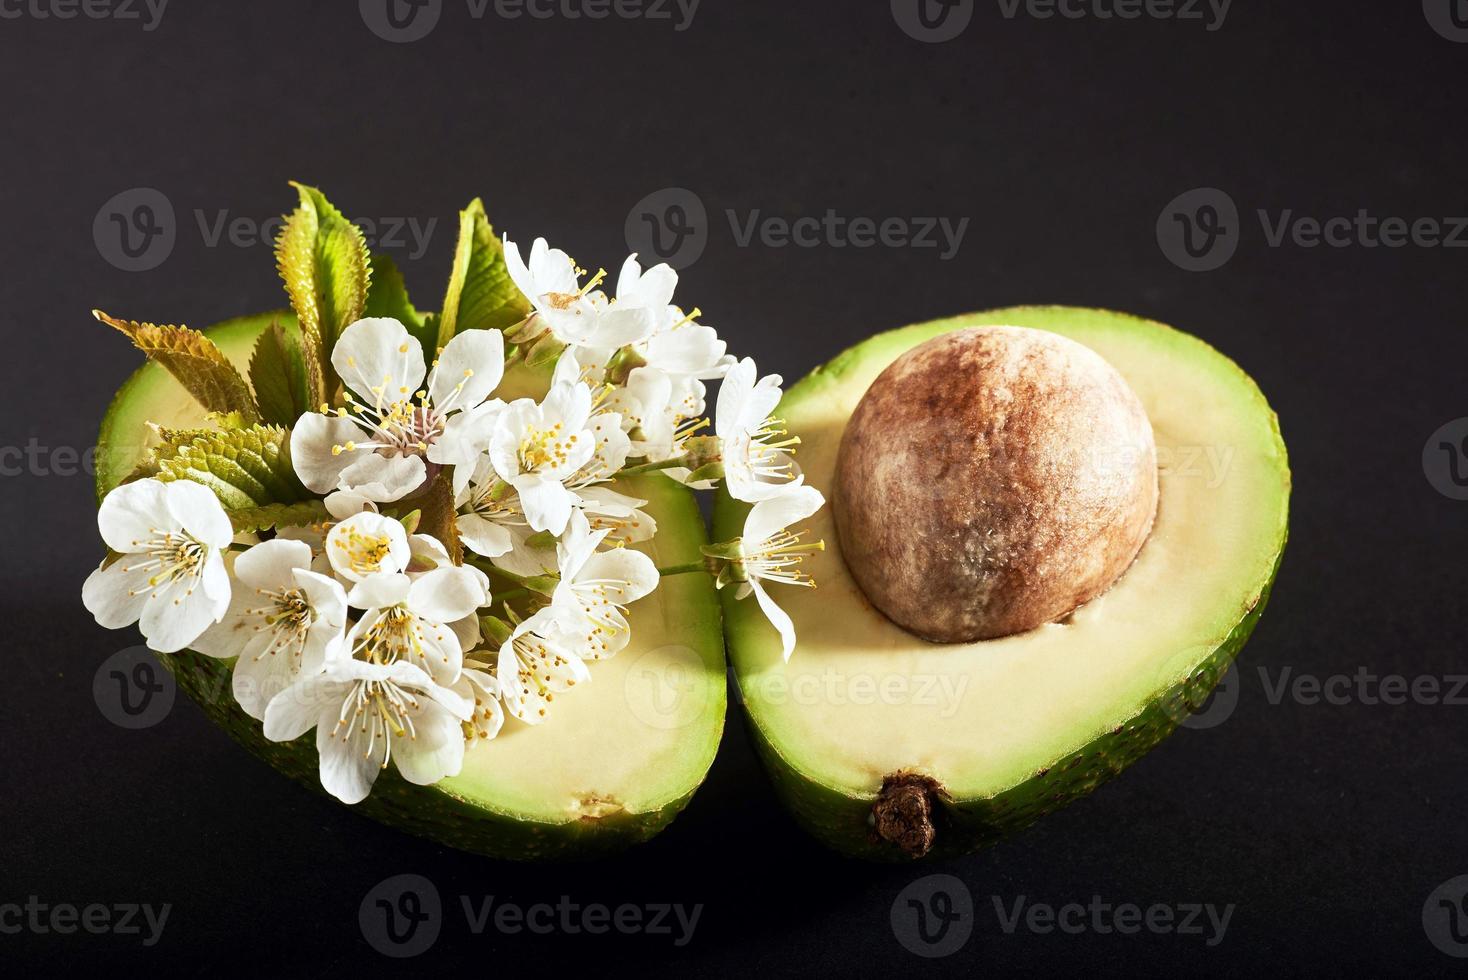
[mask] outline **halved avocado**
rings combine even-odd
[[[1196,338],[1160,324],[1112,312],[1058,307],[1001,309],[907,327],[875,336],[817,369],[787,392],[778,413],[801,440],[800,461],[808,482],[831,497],[837,453],[846,423],[874,379],[902,353],[944,332],[977,326],[1008,325],[1052,331],[1087,345],[1116,367],[1139,396],[1154,427],[1161,491],[1155,525],[1135,562],[1109,590],[1059,622],[1000,639],[954,644],[929,643],[895,625],[869,602],[844,566],[829,506],[812,521],[812,534],[828,547],[807,562],[818,589],[771,588],[794,622],[799,642],[788,664],[782,661],[780,642],[754,603],[724,598],[727,645],[753,737],[780,796],[809,833],[840,851],[881,861],[960,853],[984,846],[1093,789],[1153,747],[1205,699],[1245,641],[1262,611],[1286,542],[1290,473],[1276,417],[1251,379],[1234,363]],[[715,540],[738,536],[747,508],[722,495],[715,510]]]
[[[711,766],[724,724],[726,685],[719,607],[708,575],[682,575],[666,578],[656,592],[631,606],[632,642],[614,658],[591,666],[592,681],[556,702],[556,711],[542,726],[528,726],[508,718],[498,738],[471,746],[460,774],[428,787],[412,785],[390,770],[382,774],[368,799],[354,808],[357,812],[453,847],[507,859],[586,856],[611,851],[654,836],[685,806]],[[204,412],[165,370],[150,362],[134,373],[117,394],[101,427],[97,468],[98,492],[103,495],[131,472],[148,448],[148,421],[168,426],[198,425]],[[319,791],[314,736],[283,744],[265,740],[259,723],[242,712],[230,696],[228,663],[186,651],[158,657],[213,720],[270,765]],[[645,549],[660,567],[698,561],[707,532],[692,493],[664,476],[652,475],[626,481],[617,488],[645,499],[659,531]],[[288,312],[239,318],[208,329],[208,335],[236,365],[245,365],[258,334],[274,319],[294,322]],[[523,372],[501,385],[521,395],[538,384]]]

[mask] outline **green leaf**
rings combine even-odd
[[[305,359],[299,341],[277,321],[260,334],[249,364],[249,375],[263,421],[286,426],[294,425],[303,413],[313,410],[316,406],[309,401],[310,390],[307,379]]]
[[[337,384],[331,372],[329,355],[341,330],[363,316],[369,290],[371,273],[370,257],[362,233],[316,189],[294,182],[301,204],[287,217],[276,243],[277,267],[300,323],[310,405],[326,401]]]
[[[293,503],[311,497],[294,473],[289,454],[290,431],[278,426],[254,425],[249,428],[231,431],[195,432],[190,439],[187,434],[173,434],[161,449],[172,447],[172,453],[165,456],[155,451],[159,480],[189,479],[213,489],[227,511],[281,503]]]
[[[505,262],[501,243],[487,219],[481,199],[476,198],[460,214],[460,229],[450,281],[437,323],[436,347],[441,348],[458,333],[468,329],[507,329],[526,317],[530,311],[530,304],[510,278]]]
[[[114,318],[98,310],[93,310],[94,317],[128,336],[137,348],[167,369],[205,409],[212,413],[238,412],[241,417],[252,422],[258,419],[255,403],[248,385],[215,344],[202,333],[184,326],[164,325]]]
[[[330,515],[321,501],[312,499],[296,503],[284,503],[228,510],[227,514],[236,533],[258,532],[270,528],[311,526],[329,520]]]
[[[371,282],[363,317],[386,317],[396,319],[403,324],[411,335],[420,341],[425,351],[430,354],[436,349],[437,335],[436,322],[432,323],[412,305],[401,273],[392,259],[385,254],[373,254],[371,258]]]

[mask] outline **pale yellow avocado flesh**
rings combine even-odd
[[[842,818],[813,815],[845,796],[870,800],[890,774],[914,771],[935,778],[952,801],[992,800],[1048,772],[1049,767],[1123,731],[1224,645],[1267,591],[1285,539],[1289,490],[1288,466],[1275,417],[1254,383],[1229,360],[1196,338],[1155,323],[1105,311],[1018,307],[891,331],[848,351],[789,390],[779,410],[800,442],[798,458],[807,482],[829,495],[844,424],[875,377],[903,352],[941,333],[964,327],[1005,324],[1049,330],[1080,342],[1101,354],[1124,375],[1149,412],[1159,454],[1160,498],[1156,524],[1135,563],[1107,592],[1065,620],[1020,635],[969,644],[935,645],[894,625],[870,604],[844,567],[829,506],[808,524],[828,549],[806,563],[818,589],[771,586],[771,593],[790,615],[800,639],[789,664],[782,662],[777,636],[750,603],[725,603],[730,653],[751,723],[786,795],[826,837],[839,837]],[[735,536],[746,508],[721,500],[715,536]]]

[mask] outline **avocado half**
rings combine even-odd
[[[1160,493],[1156,523],[1135,562],[1109,590],[1057,623],[1000,639],[956,644],[930,644],[889,621],[866,598],[844,566],[829,506],[811,521],[812,538],[824,538],[828,550],[807,560],[818,589],[774,588],[775,597],[794,620],[799,643],[786,664],[778,638],[754,604],[724,600],[727,645],[750,730],[778,793],[799,822],[823,843],[848,854],[882,861],[953,855],[985,846],[1092,790],[1152,748],[1203,702],[1249,636],[1263,609],[1286,542],[1290,475],[1277,418],[1252,380],[1233,362],[1196,338],[1155,322],[1106,311],[1059,307],[1021,307],[972,314],[888,331],[848,350],[789,389],[777,413],[801,442],[799,459],[807,481],[831,497],[838,449],[846,423],[874,379],[902,353],[946,331],[1005,324],[1051,331],[1091,347],[1118,369],[1146,406],[1157,443]],[[738,536],[747,508],[722,494],[715,507],[715,540]]]
[[[633,639],[616,657],[593,665],[591,682],[557,703],[555,715],[542,726],[528,726],[508,718],[498,738],[469,747],[461,774],[427,787],[410,784],[391,769],[380,776],[369,798],[352,809],[392,826],[465,850],[512,860],[587,856],[614,851],[656,835],[685,806],[709,770],[721,736],[726,704],[726,681],[719,607],[709,575],[667,577],[656,592],[628,607]],[[102,424],[97,455],[97,487],[100,498],[133,470],[149,449],[149,420],[171,428],[199,425],[204,411],[164,369],[150,362],[137,370],[118,392]],[[311,735],[287,744],[265,740],[259,723],[240,710],[230,694],[228,662],[186,652],[156,655],[211,719],[252,752],[282,772],[320,792],[316,752]],[[617,488],[650,501],[646,509],[659,525],[656,537],[644,547],[660,567],[698,561],[707,533],[692,492],[663,476],[653,475],[623,481]],[[292,314],[281,312],[229,320],[206,331],[227,357],[243,369],[259,333],[274,320],[294,324]],[[538,394],[545,381],[522,372],[506,377],[499,394]]]

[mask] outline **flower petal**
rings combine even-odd
[[[233,527],[217,496],[207,487],[189,480],[177,480],[164,485],[169,512],[182,529],[200,543],[214,549],[228,548],[234,536]]]
[[[82,597],[85,608],[93,614],[98,624],[106,629],[119,629],[138,621],[151,592],[150,580],[151,568],[139,566],[139,559],[131,555],[124,555],[105,568],[100,566],[89,575],[83,586]]]
[[[361,454],[358,459],[341,472],[340,479],[343,486],[370,500],[386,503],[398,500],[421,487],[426,476],[426,467],[422,458],[416,455],[387,457],[377,453]]]
[[[167,485],[155,479],[144,479],[118,486],[107,494],[98,511],[98,527],[104,541],[111,550],[124,553],[142,550],[144,544],[161,533],[175,531],[180,527],[168,507]]]
[[[557,535],[562,534],[572,511],[575,496],[557,479],[536,472],[515,477],[511,482],[518,493],[527,522],[534,531],[548,531]]]
[[[177,580],[157,588],[142,609],[139,625],[150,649],[160,652],[175,652],[188,646],[213,624],[221,620],[229,606],[229,591],[219,598],[212,598],[202,589],[185,584],[186,580]]]
[[[423,699],[414,719],[414,729],[411,737],[395,739],[393,748],[398,770],[408,782],[420,785],[430,785],[447,776],[456,775],[462,767],[465,744],[461,721],[435,700]]]
[[[276,591],[293,588],[295,584],[293,574],[296,569],[309,569],[312,558],[311,547],[303,542],[283,539],[273,539],[254,546],[238,556],[234,562],[234,572],[240,583],[253,589]]]
[[[469,329],[453,337],[440,354],[429,384],[430,403],[439,414],[454,410],[468,410],[481,404],[498,385],[503,377],[504,361],[504,344],[502,332],[494,329]]]
[[[787,613],[777,605],[758,581],[751,581],[752,590],[761,609],[777,631],[781,639],[783,659],[788,662],[796,644],[796,637],[793,622]]]
[[[425,370],[423,347],[398,320],[391,318],[364,318],[350,325],[342,331],[332,352],[331,361],[339,377],[369,407],[411,400],[423,381]]]
[[[431,622],[445,624],[469,615],[487,602],[489,597],[482,581],[468,568],[450,566],[437,568],[423,574],[413,581],[406,602],[413,613]]]
[[[777,496],[755,503],[747,516],[743,531],[743,539],[751,548],[767,540],[782,529],[811,516],[823,506],[825,501],[821,493],[813,487],[801,485],[790,487]]]
[[[306,487],[316,493],[323,494],[338,488],[343,470],[361,457],[375,454],[373,450],[360,448],[333,453],[333,448],[370,439],[370,435],[351,419],[311,412],[302,415],[291,431],[291,461],[297,475]]]

